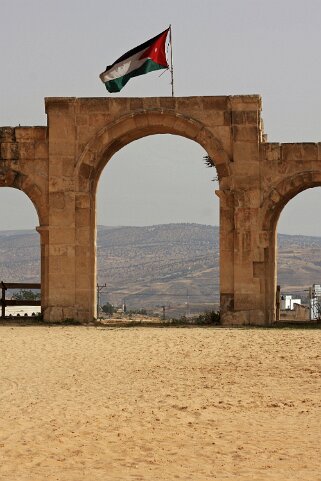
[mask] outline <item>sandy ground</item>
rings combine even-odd
[[[20,481],[173,480],[236,480],[241,481],[296,480],[321,481],[321,330],[241,330],[198,328],[156,328],[18,327],[0,326],[0,480]]]

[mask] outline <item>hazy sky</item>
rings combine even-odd
[[[105,67],[127,51],[163,30],[171,23],[173,30],[175,92],[177,96],[208,95],[261,94],[263,98],[263,117],[269,140],[284,142],[321,140],[321,103],[320,82],[321,64],[319,59],[321,0],[165,0],[158,2],[143,0],[124,0],[120,2],[99,0],[0,0],[0,36],[1,52],[0,125],[46,125],[43,97],[50,96],[103,97],[110,96],[98,77]],[[206,169],[202,163],[203,150],[191,141],[171,136],[154,136],[131,144],[115,155],[103,172],[99,185],[98,210],[98,223],[113,225],[162,223],[179,221],[218,224],[218,200],[213,192],[217,185],[210,180],[215,174],[214,169]],[[321,226],[316,220],[316,206],[321,204],[321,188],[306,191],[288,204],[281,216],[279,232],[321,235]],[[0,229],[33,227],[38,222],[34,211],[23,194],[0,188],[1,212]],[[130,81],[119,96],[159,96],[170,95],[169,75],[155,72]]]

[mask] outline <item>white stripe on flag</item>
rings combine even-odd
[[[127,74],[138,68],[146,62],[147,58],[139,59],[147,49],[142,51],[141,51],[134,55],[120,62],[115,65],[107,72],[103,72],[100,77],[103,82],[106,82],[122,77]]]

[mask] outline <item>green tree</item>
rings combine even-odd
[[[106,304],[102,306],[103,313],[104,311],[106,314],[110,314],[110,315],[114,313],[115,309],[114,309],[113,305],[108,302]]]
[[[24,300],[37,301],[41,299],[41,294],[37,292],[38,293],[32,292],[34,291],[21,289],[19,291],[12,295],[12,299],[17,300]]]

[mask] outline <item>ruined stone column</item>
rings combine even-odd
[[[58,98],[46,103],[46,111],[48,116],[49,134],[49,207],[48,268],[49,285],[47,306],[44,312],[45,319],[49,321],[60,321],[66,319],[77,319],[75,264],[75,255],[76,251],[75,242],[75,227],[76,223],[75,214],[75,190],[74,167],[76,151],[76,129],[74,123],[74,103],[67,101],[62,102]]]

